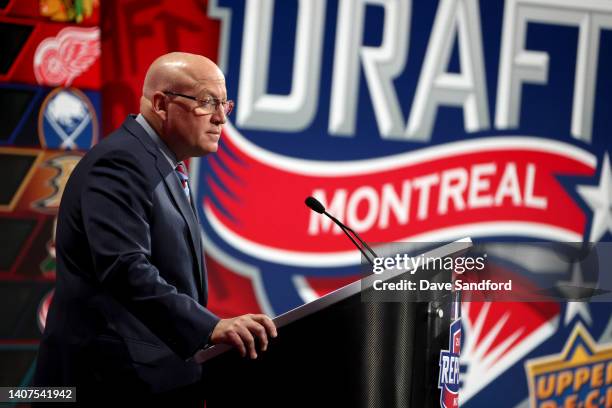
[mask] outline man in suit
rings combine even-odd
[[[205,57],[184,53],[172,53],[159,57],[150,67],[145,78],[139,116],[129,116],[121,127],[89,151],[74,170],[66,186],[58,214],[57,235],[57,285],[39,352],[35,383],[41,386],[76,386],[78,401],[92,402],[115,398],[118,393],[153,402],[182,400],[182,405],[201,401],[201,367],[191,359],[198,350],[210,344],[224,343],[234,345],[242,355],[257,358],[257,346],[265,352],[269,337],[276,337],[276,327],[266,315],[245,315],[230,319],[220,319],[207,309],[207,280],[195,202],[191,194],[183,160],[216,152],[222,128],[234,104],[227,100],[224,76],[217,66]]]

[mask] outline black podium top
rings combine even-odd
[[[362,299],[363,292],[371,290],[374,281],[393,281],[410,271],[405,269],[387,269],[382,274],[370,275],[306,304],[274,318],[279,337],[271,340],[267,351],[260,353],[256,360],[243,358],[229,346],[217,345],[198,352],[195,357],[203,366],[207,408],[240,406],[293,407],[418,407],[439,406],[439,391],[437,387],[438,361],[441,349],[448,346],[448,329],[450,325],[450,299],[437,299],[427,302],[369,302]],[[468,250],[472,245],[471,240],[467,238],[434,249],[423,254],[425,258],[447,257]]]

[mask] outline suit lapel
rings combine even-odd
[[[131,117],[124,122],[124,127],[141,141],[145,147],[156,159],[156,166],[170,194],[171,200],[181,213],[188,227],[190,234],[192,250],[196,257],[197,263],[197,276],[195,276],[199,295],[202,299],[204,298],[203,277],[203,270],[202,247],[200,237],[199,222],[188,200],[177,176],[171,166],[150,137],[134,119]]]

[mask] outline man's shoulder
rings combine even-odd
[[[143,176],[154,174],[156,158],[137,136],[130,132],[123,126],[121,126],[106,137],[89,150],[74,169],[73,174],[78,177],[77,175],[83,175],[87,178],[90,173],[98,168],[108,168],[117,170],[128,169]]]
[[[126,128],[124,123],[112,132],[96,145],[93,149],[114,149],[121,148],[129,151],[134,150],[138,151],[146,149],[145,148],[142,141]],[[136,121],[136,126],[140,126]]]
[[[155,158],[150,154],[150,148],[148,150],[142,140],[126,128],[125,123],[107,136],[86,153],[85,158],[95,161],[105,158],[130,158],[140,163],[150,161]],[[135,126],[140,126],[134,121]]]

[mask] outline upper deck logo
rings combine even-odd
[[[526,370],[529,384],[530,406],[534,408],[581,407],[589,408],[594,407],[612,407],[612,345],[598,346],[586,329],[581,323],[577,323],[570,335],[562,352],[556,355],[533,359],[526,362]]]

